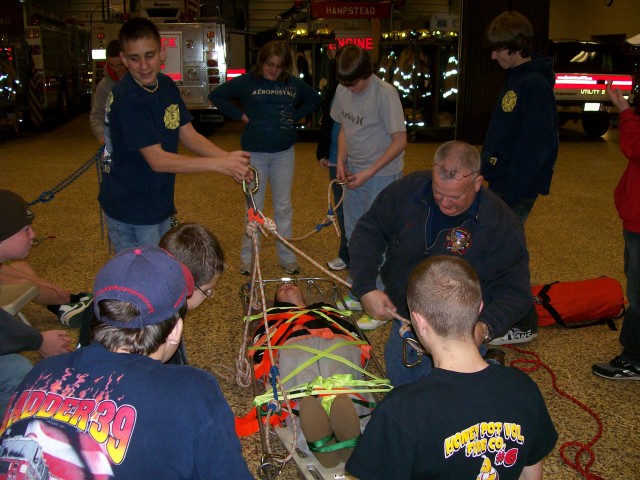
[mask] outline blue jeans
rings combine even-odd
[[[420,364],[411,368],[405,367],[403,361],[403,340],[399,334],[400,322],[394,319],[384,350],[387,377],[395,387],[412,382],[423,376],[429,375],[433,367],[432,359],[429,355],[423,354]],[[408,358],[409,363],[417,360],[417,354],[414,349],[409,349],[410,354]],[[483,344],[479,349],[480,353],[484,356],[487,351],[487,346]]]
[[[125,223],[111,218],[105,214],[105,218],[108,231],[109,239],[116,253],[124,249],[149,245],[154,246],[158,245],[162,236],[171,228],[171,220],[169,217],[161,223],[153,225],[134,225]]]
[[[385,187],[402,177],[402,171],[396,174],[388,176],[375,176],[371,178],[363,185],[356,189],[351,189],[345,188],[344,209],[344,215],[345,231],[347,240],[350,238],[360,217],[366,213],[377,196]]]
[[[26,358],[19,354],[8,354],[0,356],[0,412],[4,412],[9,402],[11,396],[27,374],[32,369],[32,365]]]
[[[292,238],[292,229],[293,209],[291,199],[291,191],[294,172],[295,151],[293,146],[286,150],[273,153],[251,152],[251,165],[258,171],[260,187],[254,195],[254,200],[257,208],[263,212],[267,185],[270,184],[274,213],[274,220],[277,226],[278,232],[284,238]],[[296,262],[295,254],[281,242],[276,241],[276,248],[280,264],[283,265]],[[244,265],[251,263],[253,250],[250,237],[245,234],[242,240],[241,261]]]
[[[624,269],[627,282],[627,289],[626,293],[629,304],[625,313],[620,335],[620,341],[623,347],[623,357],[628,360],[634,363],[640,363],[640,234],[623,229],[623,237],[625,242],[624,251]]]

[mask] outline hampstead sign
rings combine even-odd
[[[371,2],[351,2],[311,1],[311,15],[315,18],[384,18],[390,17],[391,11],[391,1]]]

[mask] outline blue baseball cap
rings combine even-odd
[[[102,323],[122,328],[139,328],[160,323],[176,315],[193,291],[194,286],[193,277],[187,268],[164,249],[153,245],[123,250],[111,259],[97,274],[94,285],[94,309],[96,317]],[[107,299],[128,302],[138,307],[140,315],[131,321],[125,322],[100,316],[98,302]]]

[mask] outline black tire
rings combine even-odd
[[[610,123],[610,114],[607,112],[584,112],[582,118],[582,123],[583,129],[587,137],[593,138],[600,137],[608,131]]]

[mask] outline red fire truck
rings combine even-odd
[[[32,126],[41,126],[47,119],[60,120],[66,118],[73,107],[80,107],[83,101],[88,104],[90,96],[89,59],[89,30],[82,25],[65,21],[54,11],[37,3],[37,0],[4,0],[0,23],[1,53],[15,74],[15,80],[11,80],[15,91],[13,107],[17,115],[5,115],[5,118],[16,118],[24,116]]]
[[[226,55],[225,26],[218,22],[191,22],[187,23],[167,22],[158,22],[151,18],[158,27],[163,45],[168,53],[161,71],[174,80],[187,107],[194,116],[197,124],[219,124],[224,120],[221,112],[211,105],[208,99],[209,92],[226,81]],[[104,65],[106,61],[105,49],[110,41],[117,38],[120,24],[116,23],[100,22],[93,23],[91,28],[93,67],[93,82],[95,86],[104,75]]]

